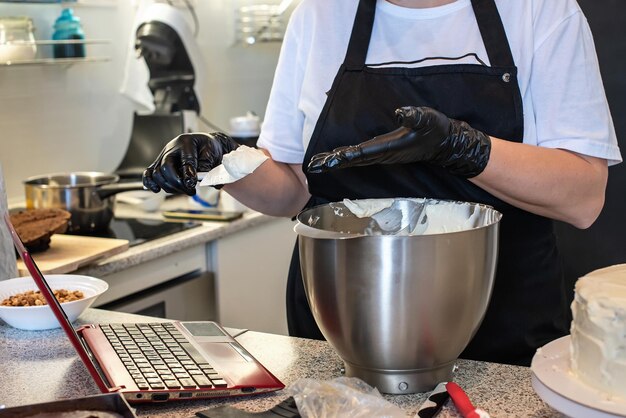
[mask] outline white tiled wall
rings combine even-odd
[[[75,6],[75,14],[81,18],[87,39],[110,39],[112,44],[89,46],[88,54],[111,56],[110,62],[77,64],[70,66],[28,66],[0,67],[0,161],[3,165],[9,204],[23,200],[22,180],[29,176],[46,173],[84,170],[93,171],[111,171],[116,168],[124,154],[129,140],[133,110],[131,103],[119,93],[123,77],[127,48],[130,38],[135,2],[130,0],[111,0],[99,6]],[[234,20],[236,8],[253,0],[196,0],[195,4],[200,23],[198,43],[203,55],[206,71],[201,99],[203,116],[227,131],[229,118],[251,110],[263,117],[280,47],[278,43],[260,44],[249,47],[234,44]],[[0,3],[0,16],[15,15],[28,15],[34,19],[37,39],[51,39],[53,21],[61,12],[61,5],[39,4],[35,5]]]

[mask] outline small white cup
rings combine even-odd
[[[190,205],[195,208],[200,208],[215,207],[218,203],[220,196],[220,192],[219,190],[209,186],[196,186],[196,195],[188,198]]]
[[[258,116],[252,112],[247,112],[246,116],[240,116],[234,117],[230,119],[230,135],[234,137],[240,137],[245,138],[258,137],[260,133],[260,126],[261,124],[259,116]]]

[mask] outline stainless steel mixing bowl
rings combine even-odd
[[[476,331],[485,313],[492,290],[496,265],[500,213],[490,207],[472,203],[422,200],[422,209],[428,209],[431,217],[447,205],[463,205],[463,210],[473,215],[471,229],[451,232],[409,236],[387,235],[368,235],[371,218],[357,218],[341,202],[322,205],[305,210],[298,215],[295,229],[299,236],[299,249],[302,273],[308,301],[315,319],[323,334],[345,363],[345,375],[361,378],[384,393],[405,394],[431,390],[438,382],[451,380],[453,365]],[[410,206],[399,204],[404,216]]]

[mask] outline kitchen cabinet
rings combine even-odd
[[[178,277],[198,271],[207,271],[207,261],[206,249],[204,245],[197,245],[183,250],[163,255],[148,262],[129,267],[115,273],[107,275],[100,275],[109,285],[109,290],[98,299],[96,307],[105,304],[161,284]]]
[[[211,242],[209,246],[214,266],[218,315],[219,321],[225,326],[284,335],[288,335],[286,315],[285,298],[287,275],[296,235],[293,230],[294,222],[286,218],[274,218],[268,222],[246,229]]]
[[[76,273],[102,278],[110,285],[109,290],[99,298],[94,306],[131,313],[141,312],[148,308],[157,308],[158,301],[154,299],[156,293],[167,304],[177,303],[176,307],[164,310],[171,313],[168,319],[207,319],[216,320],[227,326],[287,335],[285,296],[287,274],[296,235],[293,231],[293,222],[286,218],[271,217],[252,211],[247,211],[242,218],[231,222],[205,222],[200,226],[150,241],[133,247],[121,254],[101,260],[92,265],[79,269]],[[204,301],[202,317],[197,317],[197,311],[188,309],[185,304],[199,305]],[[179,296],[183,285],[195,291],[187,297]],[[115,213],[129,215],[135,212],[121,211],[123,205],[118,205]],[[197,282],[195,286],[184,284],[191,277]],[[193,317],[176,316],[179,312],[186,312]],[[181,205],[181,201],[171,200],[166,204]],[[155,219],[161,216],[157,213],[153,213]]]
[[[150,261],[104,277],[109,284],[109,290],[97,301],[96,306],[106,309],[122,312],[148,315],[164,318],[182,320],[217,320],[214,276],[207,268],[206,245],[197,245],[186,249],[168,254]]]

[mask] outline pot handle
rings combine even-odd
[[[96,188],[95,192],[99,197],[101,199],[105,199],[116,194],[127,191],[142,190],[146,190],[144,187],[142,182],[128,182],[124,183],[117,183],[104,185]]]

